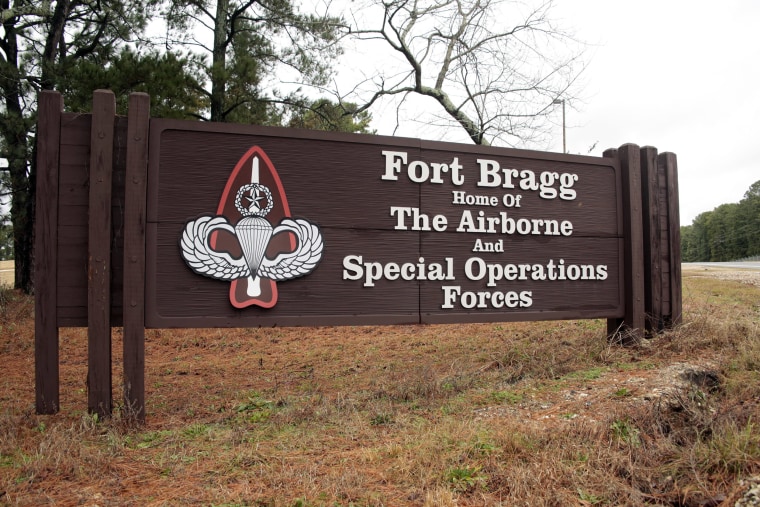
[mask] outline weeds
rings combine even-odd
[[[487,478],[482,472],[481,467],[476,466],[470,467],[459,467],[450,469],[446,472],[445,477],[446,482],[449,483],[454,491],[465,493],[474,490],[475,488],[482,487],[486,484]]]
[[[512,391],[497,391],[492,393],[491,394],[491,398],[495,401],[499,403],[518,404],[523,400],[523,395]]]
[[[639,438],[639,429],[634,426],[628,419],[619,419],[612,422],[610,428],[612,431],[613,435],[616,439],[634,447],[638,447],[641,442]]]
[[[382,414],[377,414],[373,416],[370,420],[370,424],[374,426],[380,426],[393,424],[393,416],[389,414],[385,413],[380,413]]]
[[[591,505],[596,505],[604,503],[604,498],[585,491],[581,489],[578,489],[578,496],[581,501]]]
[[[751,421],[742,427],[737,426],[733,421],[729,421],[714,428],[709,436],[703,440],[697,441],[693,449],[693,458],[698,468],[706,473],[737,477],[754,473],[760,468],[760,441],[757,437],[758,433],[757,429]]]
[[[565,375],[561,380],[580,380],[584,381],[593,380],[600,378],[608,369],[604,367],[594,367],[587,370],[579,371],[572,372]]]

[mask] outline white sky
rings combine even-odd
[[[579,38],[590,44],[590,64],[584,76],[583,102],[569,103],[566,114],[568,152],[600,156],[606,148],[616,148],[625,143],[656,147],[660,152],[675,152],[678,162],[682,226],[690,224],[695,216],[725,203],[739,201],[752,183],[760,179],[760,0],[556,0],[553,14],[562,27],[573,30]],[[389,127],[395,120],[395,112],[391,107],[373,111],[378,134],[390,134]],[[402,125],[395,135],[425,137],[417,122],[408,122],[408,130]],[[561,112],[558,108],[556,136],[549,151],[562,151]],[[447,140],[465,141],[461,136]]]

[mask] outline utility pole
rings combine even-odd
[[[566,144],[566,137],[565,104],[565,99],[554,99],[553,104],[562,104],[562,129],[563,149],[563,153],[567,153]]]

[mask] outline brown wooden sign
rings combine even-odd
[[[623,317],[621,180],[616,160],[439,143],[375,136],[345,135],[247,126],[163,120],[151,121],[149,178],[146,324],[150,327],[177,327],[419,323],[611,317]],[[264,216],[260,210],[256,219],[265,225],[263,244],[254,246],[264,257],[260,272],[277,256],[299,251],[289,244],[308,246],[299,256],[311,263],[310,271],[275,282],[270,273],[258,273],[256,283],[265,286],[263,296],[248,296],[245,288],[254,283],[247,265],[240,263],[246,276],[224,274],[248,256],[240,248],[256,240],[243,230],[244,214],[254,198],[262,206],[274,207]],[[287,218],[314,226],[314,238],[276,229]],[[226,246],[210,247],[212,234],[229,241]],[[309,260],[308,249],[318,238],[319,254]],[[225,228],[205,227],[215,217]],[[188,254],[180,255],[183,233]],[[252,171],[255,175],[257,197],[253,197]]]
[[[149,327],[231,327],[358,324],[438,323],[606,318],[610,336],[624,339],[669,326],[681,319],[676,157],[628,144],[600,158],[395,138],[148,118],[149,98],[143,94],[132,94],[128,118],[114,116],[112,93],[100,90],[94,94],[92,115],[63,113],[60,95],[47,91],[40,96],[36,248],[37,325],[36,348],[37,409],[44,413],[58,410],[58,326],[89,327],[89,410],[107,414],[111,411],[111,326],[124,326],[125,401],[144,417],[144,328]]]

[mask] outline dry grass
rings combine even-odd
[[[364,506],[589,505],[727,505],[739,495],[738,480],[760,473],[760,338],[758,334],[760,290],[756,286],[685,274],[685,325],[635,347],[622,348],[605,342],[603,321],[431,326],[149,331],[147,339],[147,425],[130,427],[117,411],[111,420],[99,421],[86,413],[86,331],[79,329],[61,329],[61,412],[53,416],[34,415],[32,301],[11,291],[0,292],[0,505],[117,505]],[[701,377],[686,385],[672,382],[669,375],[680,362],[703,366]],[[114,400],[119,400],[120,333],[114,332]]]
[[[0,261],[0,290],[6,288],[12,287],[14,279],[14,261]]]

